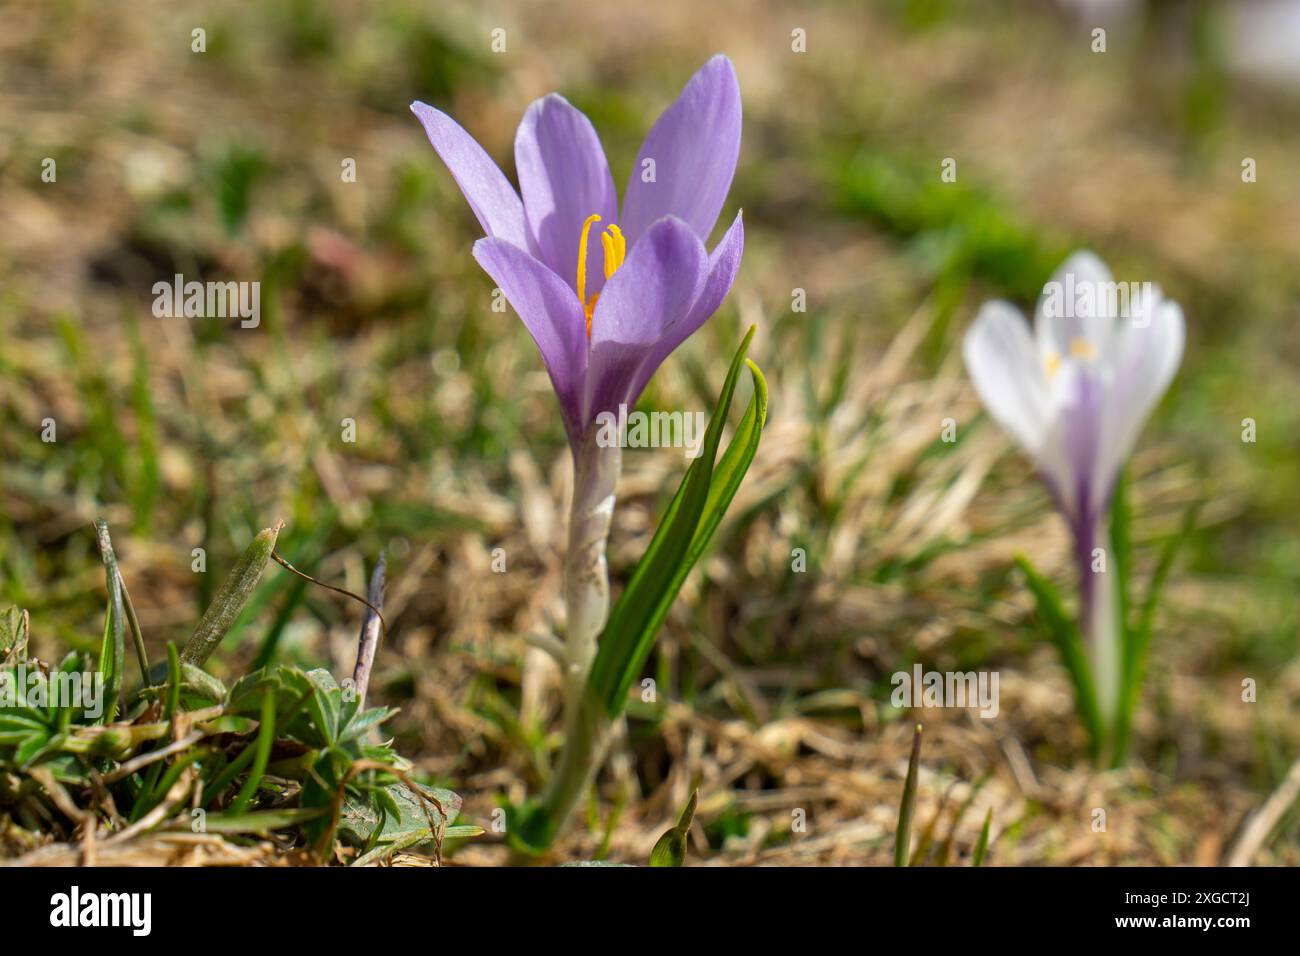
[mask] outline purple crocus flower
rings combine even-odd
[[[575,456],[599,413],[633,405],[662,361],[717,310],[735,279],[743,249],[743,227],[740,213],[711,254],[705,248],[728,193],[737,162],[741,132],[741,100],[733,65],[719,54],[699,70],[648,133],[628,182],[621,210],[605,154],[590,120],[558,94],[547,95],[529,106],[518,129],[514,152],[523,200],[481,146],[447,115],[419,101],[411,107],[487,234],[474,244],[474,255],[518,313],[537,344],[561,404],[565,426]]]
[[[1132,451],[1142,425],[1167,388],[1179,366],[1184,344],[1184,318],[1178,303],[1164,299],[1154,283],[1116,283],[1105,265],[1090,252],[1072,255],[1045,287],[1036,311],[1033,333],[1016,308],[1004,302],[986,302],[964,340],[963,352],[967,369],[985,407],[1032,459],[1073,534],[1080,577],[1083,630],[1088,636],[1102,706],[1108,714],[1114,704],[1118,677],[1116,596],[1114,587],[1102,584],[1094,570],[1094,549],[1107,549],[1106,518],[1118,473]]]

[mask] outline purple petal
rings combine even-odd
[[[422,124],[430,142],[453,176],[486,234],[509,242],[523,249],[528,248],[523,205],[514,189],[499,168],[477,142],[449,116],[421,102],[411,103],[411,109]]]
[[[540,258],[575,289],[580,235],[583,223],[591,214],[599,214],[604,222],[593,227],[588,236],[586,295],[601,291],[604,283],[602,249],[599,237],[604,225],[615,222],[618,214],[617,196],[603,149],[589,119],[556,93],[535,101],[526,112],[517,132],[515,154],[527,225]]]
[[[594,311],[586,393],[586,420],[590,422],[602,411],[616,411],[619,403],[628,402],[644,365],[674,325],[686,318],[701,294],[709,274],[708,257],[700,240],[687,224],[671,216],[652,225],[632,249],[625,264],[611,277]]]
[[[703,325],[719,308],[733,284],[739,268],[744,246],[743,212],[738,212],[735,220],[709,257],[708,275],[703,289],[686,317],[672,326],[656,345],[638,373],[629,394],[629,404],[635,403],[653,375],[668,356]]]
[[[721,55],[714,57],[691,78],[678,99],[663,113],[646,138],[632,172],[624,200],[622,225],[630,244],[635,242],[651,223],[669,214],[687,222],[703,242],[708,240],[719,215],[734,176],[741,137],[741,99],[736,75],[730,60]],[[655,182],[644,182],[644,161],[654,159]]]
[[[581,435],[582,387],[587,372],[587,349],[584,314],[575,294],[564,281],[541,262],[516,245],[497,238],[484,238],[474,244],[474,256],[480,264],[497,283],[528,329],[539,349],[560,402],[571,444]]]

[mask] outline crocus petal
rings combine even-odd
[[[963,356],[969,375],[984,405],[992,416],[1030,456],[1038,460],[1043,452],[1047,435],[1051,405],[1044,376],[1044,370],[1026,321],[1014,307],[1005,302],[995,301],[984,304],[963,341]]]
[[[587,368],[587,344],[585,340],[585,316],[575,294],[566,283],[543,263],[518,246],[498,238],[484,238],[475,243],[473,251],[476,259],[498,285],[522,320],[538,346],[560,402],[571,443],[581,435],[582,387]]]
[[[665,359],[702,326],[717,310],[732,287],[740,265],[744,246],[743,212],[739,213],[709,258],[708,274],[703,288],[687,316],[673,325],[658,342],[641,368],[629,392],[628,404],[634,404],[649,381]]]
[[[617,195],[603,149],[589,119],[556,93],[535,101],[526,112],[517,132],[515,154],[527,225],[541,259],[575,289],[581,227],[588,216],[598,213],[604,222],[590,230],[588,241],[586,295],[601,291],[604,281],[600,233],[606,224],[615,222],[618,212]]]
[[[646,138],[631,174],[623,205],[622,225],[630,243],[635,242],[652,223],[666,215],[675,215],[689,224],[702,241],[708,241],[732,181],[738,157],[741,133],[741,103],[738,83],[731,61],[721,54],[713,58],[690,79],[677,100],[662,114]],[[654,160],[654,182],[646,182],[648,160]]]
[[[1101,446],[1098,467],[1103,483],[1102,493],[1108,496],[1116,475],[1133,450],[1142,426],[1168,387],[1181,361],[1185,338],[1185,325],[1182,311],[1176,302],[1165,300],[1154,306],[1149,323],[1138,324],[1130,320],[1121,320],[1114,334],[1116,338],[1111,379],[1104,403]]]
[[[1037,305],[1035,313],[1035,332],[1043,359],[1069,355],[1077,340],[1087,343],[1096,354],[1106,350],[1108,337],[1114,324],[1115,314],[1109,307],[1108,290],[1112,287],[1113,279],[1108,267],[1090,251],[1080,251],[1071,255],[1053,275]],[[1045,292],[1050,286],[1055,291],[1052,296]]]
[[[487,236],[499,238],[524,249],[528,248],[523,206],[519,197],[505,176],[484,150],[466,131],[447,115],[419,101],[411,104],[411,109],[422,124],[430,142],[453,176]]]
[[[642,368],[674,325],[687,317],[702,291],[709,273],[708,256],[701,241],[687,224],[671,216],[652,225],[630,252],[624,265],[610,278],[593,314],[586,396],[586,421],[591,422],[601,411],[616,411],[619,404],[628,401],[633,387],[640,378]]]

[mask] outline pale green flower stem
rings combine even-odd
[[[1095,570],[1091,555],[1087,555],[1088,563],[1080,568],[1080,574],[1091,578],[1084,581],[1086,598],[1083,609],[1083,628],[1099,713],[1104,724],[1103,731],[1109,749],[1114,743],[1112,736],[1121,718],[1119,707],[1125,706],[1123,682],[1124,633],[1120,613],[1120,569],[1114,562],[1109,533],[1103,520],[1093,536],[1093,543],[1106,557],[1105,570]]]
[[[587,434],[576,461],[563,585],[567,624],[563,651],[563,698],[565,737],[560,761],[539,799],[539,831],[532,838],[545,846],[562,827],[589,785],[604,756],[609,740],[610,722],[599,703],[591,699],[587,686],[599,639],[609,615],[609,587],[606,548],[615,500],[616,485],[621,471],[621,448],[600,446],[594,429]]]

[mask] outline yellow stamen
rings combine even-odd
[[[1049,354],[1046,360],[1046,371],[1049,378],[1053,377],[1059,369],[1061,361],[1060,356],[1054,352]]]
[[[610,278],[614,270],[615,266],[613,265],[616,253],[613,237],[608,230],[602,233],[600,237],[604,253],[604,274],[606,281]]]
[[[1096,357],[1097,352],[1094,344],[1090,341],[1076,336],[1070,343],[1070,353],[1072,357],[1086,359],[1092,359]]]
[[[590,228],[593,223],[601,221],[599,214],[593,214],[585,220],[581,231],[578,261],[576,289],[585,313],[587,336],[590,341],[592,320],[599,293],[593,293],[589,301],[586,296],[586,278],[587,244]],[[604,276],[607,281],[623,263],[626,256],[626,240],[618,226],[611,224],[600,236],[604,257]]]
[[[623,263],[626,255],[626,241],[618,225],[612,224],[607,227],[606,234],[610,236],[611,242],[606,251],[605,274],[607,281]]]
[[[586,278],[587,243],[589,232],[593,223],[601,221],[601,216],[597,214],[592,214],[585,220],[581,230],[578,258],[576,288],[579,299],[585,306],[586,300],[585,294]],[[591,321],[588,317],[588,329]]]

